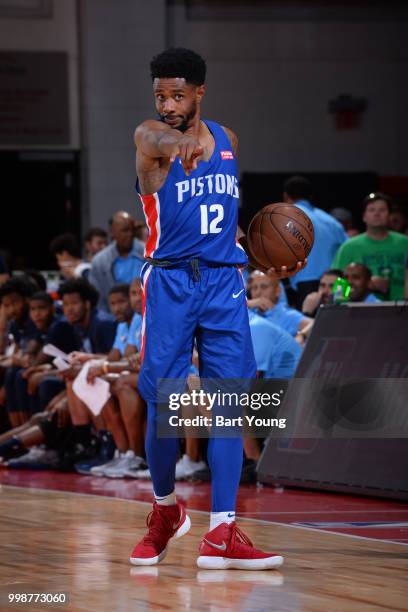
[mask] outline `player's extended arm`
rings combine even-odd
[[[151,120],[147,120],[137,127],[135,132],[134,141],[137,148],[143,155],[151,159],[167,158],[172,162],[179,156],[186,172],[190,172],[196,168],[200,157],[203,155],[204,149],[200,144],[197,136],[189,132],[183,133],[158,121]]]

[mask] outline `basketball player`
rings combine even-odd
[[[157,564],[165,557],[169,540],[184,535],[190,528],[190,519],[181,504],[177,503],[174,490],[178,440],[157,437],[157,379],[164,378],[187,380],[194,340],[198,347],[201,378],[254,378],[256,373],[243,280],[239,268],[247,263],[246,253],[236,241],[238,200],[237,139],[232,131],[214,122],[200,119],[206,69],[205,61],[191,50],[170,48],[154,58],[151,64],[154,97],[159,120],[146,120],[135,131],[137,184],[149,231],[145,252],[147,261],[141,273],[143,285],[142,364],[138,387],[148,406],[148,424],[146,436],[146,453],[153,484],[155,500],[148,522],[148,532],[133,550],[129,561],[136,565]],[[212,475],[212,506],[210,530],[204,537],[199,550],[198,566],[207,569],[268,569],[281,566],[282,556],[257,550],[235,523],[235,505],[243,458],[242,438],[210,438],[208,446],[208,459]]]

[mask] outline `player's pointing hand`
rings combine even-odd
[[[203,148],[196,137],[191,135],[183,135],[179,141],[174,147],[169,157],[171,162],[175,161],[176,157],[179,157],[182,163],[184,170],[187,175],[192,171],[196,169],[199,161],[204,152]]]

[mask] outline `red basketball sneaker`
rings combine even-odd
[[[201,543],[199,549],[200,555],[197,560],[198,567],[206,569],[235,569],[260,570],[277,568],[283,564],[283,557],[273,553],[266,553],[254,548],[252,543],[248,537],[237,527],[235,522],[230,524],[224,523],[206,534]]]
[[[140,542],[135,546],[130,557],[130,562],[134,565],[153,565],[158,563],[163,560],[167,553],[168,543],[171,537],[179,538],[188,532],[191,526],[191,522],[189,517],[186,513],[184,507],[180,504],[168,506],[158,505],[155,501],[152,512],[148,515],[146,523],[148,527],[148,532]]]

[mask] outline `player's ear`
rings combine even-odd
[[[205,93],[205,86],[204,84],[197,87],[196,92],[197,101],[200,102]]]

